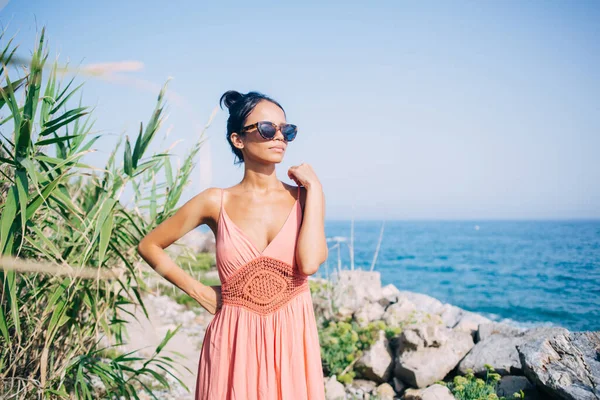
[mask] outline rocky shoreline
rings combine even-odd
[[[498,397],[513,398],[513,394],[522,392],[526,399],[567,399],[600,400],[600,332],[572,332],[560,327],[521,327],[493,321],[483,316],[440,301],[428,295],[400,290],[393,285],[382,286],[379,272],[343,269],[324,279],[313,276],[309,278],[315,313],[320,335],[331,322],[350,321],[360,328],[380,322],[392,330],[397,328],[399,333],[391,335],[381,329],[371,346],[351,363],[357,375],[349,382],[335,375],[326,376],[326,396],[328,400],[349,399],[407,399],[439,400],[459,398],[469,399],[478,397],[455,397],[450,389],[453,381],[471,373],[477,378],[485,379],[488,366],[492,366],[498,375],[494,390]],[[145,302],[153,309],[151,325],[138,328],[139,335],[147,336],[144,344],[154,344],[165,330],[181,324],[181,329],[166,348],[183,344],[190,372],[181,377],[192,389],[195,382],[195,371],[205,327],[213,316],[199,306],[190,311],[164,294],[145,294]],[[183,247],[194,247],[196,252],[214,252],[214,246],[210,235],[197,234],[189,243],[182,243]],[[172,391],[158,393],[157,398],[174,399],[192,398],[192,394],[173,381]],[[135,311],[141,321],[145,318],[140,311]],[[136,339],[129,351],[141,343]],[[219,276],[212,270],[207,275]]]
[[[362,325],[375,321],[383,321],[389,326],[401,326],[403,332],[389,339],[381,333],[375,344],[356,361],[357,378],[351,383],[341,384],[334,375],[326,379],[327,400],[353,398],[406,399],[451,399],[455,398],[442,381],[451,382],[453,377],[471,373],[484,378],[488,366],[492,366],[500,376],[496,391],[498,396],[513,398],[513,394],[522,391],[527,399],[544,399],[548,398],[596,400],[600,399],[600,332],[572,332],[560,327],[538,327],[526,329],[492,321],[480,315],[440,301],[427,295],[399,290],[393,285],[381,286],[379,272],[342,270],[330,279],[333,284],[328,286],[325,279],[312,279],[330,290],[313,290],[313,300],[320,328],[330,320],[353,320]]]

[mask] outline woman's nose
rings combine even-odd
[[[274,139],[276,138],[285,139],[284,135],[283,134],[280,126],[277,126],[276,128],[276,132],[274,138]]]

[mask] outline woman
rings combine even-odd
[[[161,224],[143,239],[139,246],[139,252],[146,261],[163,276],[195,299],[214,316],[207,328],[200,355],[195,399],[282,400],[324,399],[324,386],[317,328],[307,278],[316,272],[328,255],[324,226],[324,196],[321,185],[311,166],[305,163],[288,169],[288,177],[296,182],[297,188],[277,180],[275,165],[282,161],[287,147],[296,136],[296,126],[287,123],[285,111],[276,101],[258,92],[243,94],[229,90],[221,97],[220,104],[228,107],[227,140],[239,162],[244,162],[244,176],[240,183],[227,189],[209,188],[197,195],[180,208],[175,215]],[[172,262],[162,250],[200,224],[208,224],[216,236],[216,257],[221,286],[206,286],[195,280]]]

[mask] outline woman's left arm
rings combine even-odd
[[[288,171],[288,176],[298,184],[304,186],[306,190],[306,198],[303,210],[303,218],[301,227],[299,233],[296,251],[296,262],[301,272],[306,275],[311,275],[317,272],[321,264],[326,261],[328,254],[328,249],[326,239],[324,226],[325,212],[325,197],[321,184],[313,170],[309,164],[303,163],[298,166],[291,167]]]

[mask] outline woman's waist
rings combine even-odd
[[[233,294],[226,289],[222,291],[222,309],[237,309],[241,311],[249,311],[260,316],[268,316],[284,310],[288,307],[295,307],[299,306],[304,307],[305,301],[308,307],[312,309],[312,299],[310,289],[308,283],[306,283],[280,295],[269,298],[263,297],[258,297],[245,294],[241,295]]]
[[[258,312],[270,312],[288,301],[298,293],[308,288],[308,276],[301,273],[296,267],[276,258],[265,256],[260,256],[244,264],[222,280],[221,291],[222,298],[224,303],[244,305],[254,309]]]

